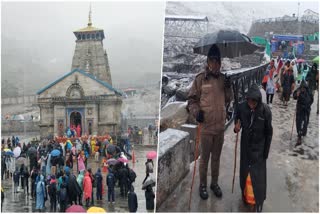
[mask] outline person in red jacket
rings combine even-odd
[[[86,207],[89,207],[90,205],[90,200],[92,196],[92,181],[90,177],[90,173],[87,171],[85,174],[85,176],[83,180],[83,184],[84,198],[86,203]]]

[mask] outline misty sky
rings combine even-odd
[[[277,17],[298,12],[298,2],[213,2],[188,2],[169,4],[165,10],[165,2],[121,2],[92,2],[92,18],[93,26],[104,29],[105,36],[104,47],[107,51],[114,86],[130,86],[132,82],[142,85],[148,83],[157,83],[160,79],[162,56],[162,48],[165,11],[175,14],[190,15],[195,12],[200,15],[207,15],[214,28],[223,28],[232,26],[247,34],[253,19],[262,18]],[[2,79],[19,76],[25,80],[24,87],[31,87],[30,91],[33,93],[59,77],[70,71],[76,40],[73,31],[87,26],[88,20],[89,2],[2,2],[1,12],[2,56]],[[316,1],[310,2],[300,1],[300,16],[305,9],[311,9],[318,12],[320,7]],[[30,85],[30,79],[37,79],[36,85]]]
[[[88,22],[89,2],[2,2],[2,44],[5,50],[12,51],[14,48],[19,55],[33,55],[32,60],[35,64],[40,64],[50,77],[50,80],[54,80],[64,74],[70,71],[75,45],[75,38],[73,31],[86,27]],[[92,20],[93,26],[104,29],[105,36],[104,43],[104,47],[107,51],[114,85],[119,85],[119,83],[127,83],[137,78],[145,82],[142,77],[149,77],[155,81],[160,80],[164,20],[165,2],[92,2]],[[41,85],[45,85],[48,80]]]
[[[248,33],[252,22],[254,20],[262,18],[270,18],[281,17],[285,15],[292,16],[293,13],[298,14],[298,1],[268,1],[270,2],[262,1],[245,1],[241,2],[237,1],[230,2],[224,1],[206,1],[202,2],[190,1],[185,2],[169,2],[166,7],[166,13],[178,15],[204,15],[208,17],[211,26],[210,30],[216,30],[230,28],[241,31],[243,33]],[[307,8],[319,13],[319,5],[317,1],[300,1],[299,16],[301,17],[303,13]]]

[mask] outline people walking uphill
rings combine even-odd
[[[108,169],[108,174],[106,178],[106,182],[108,189],[108,202],[111,203],[111,202],[114,203],[115,201],[115,192],[114,192],[116,180],[115,181],[115,177],[111,168]]]
[[[154,193],[151,185],[150,185],[148,186],[147,186],[145,191],[146,205],[146,209],[149,211],[154,211],[154,205],[155,193]]]
[[[128,194],[128,204],[129,212],[137,212],[138,206],[137,196],[135,192],[134,193],[134,188],[131,184],[130,190]]]
[[[96,174],[95,173],[96,186],[97,184],[96,189],[97,187],[96,191],[96,195],[97,201],[101,201],[102,200],[103,186],[103,178],[101,173],[101,169],[99,168],[98,167]]]
[[[283,103],[286,107],[288,104],[289,99],[290,101],[290,96],[293,91],[295,87],[295,82],[293,74],[293,70],[292,67],[288,67],[284,72],[283,74],[282,83],[283,92],[282,95],[283,99]]]
[[[302,137],[306,136],[307,132],[308,122],[309,124],[309,118],[311,110],[311,106],[313,102],[313,97],[312,93],[309,88],[305,82],[306,81],[303,81],[298,89],[294,91],[293,96],[294,99],[297,100],[296,113],[296,126],[298,137],[298,138],[297,142],[295,146],[301,145],[302,141]]]
[[[44,180],[44,176],[42,175],[40,175],[40,180],[37,184],[36,189],[36,211],[37,209],[40,213],[44,208],[45,202],[47,198],[47,193]]]
[[[272,107],[272,103],[275,91],[275,85],[273,80],[275,71],[276,70],[274,64],[274,60],[272,60],[271,59],[270,64],[267,68],[267,70],[266,74],[268,78],[266,86],[266,89],[267,103],[271,109]]]
[[[83,182],[83,192],[84,198],[86,205],[87,209],[90,205],[90,201],[92,196],[92,182],[88,171],[87,173],[86,171],[85,176]]]
[[[56,179],[54,175],[52,175],[51,178],[48,188],[48,194],[50,198],[50,212],[56,212],[57,204],[57,183]]]
[[[221,65],[221,57],[219,48],[213,44],[208,53],[207,60],[207,64],[205,71],[201,72],[196,76],[188,95],[188,110],[196,119],[201,125],[201,156],[199,169],[200,179],[200,185],[199,189],[201,199],[208,199],[207,184],[207,177],[208,163],[211,155],[211,183],[210,187],[217,197],[222,197],[222,192],[218,184],[220,157],[221,152],[224,140],[224,134],[226,115],[226,105],[231,101],[232,95],[231,83],[230,79],[225,77],[220,71]]]
[[[240,158],[240,185],[242,192],[242,198],[245,203],[255,206],[257,212],[261,212],[264,200],[266,199],[266,180],[267,176],[266,165],[266,161],[268,157],[270,147],[273,133],[272,122],[272,115],[268,105],[262,103],[262,97],[258,85],[253,85],[248,91],[246,98],[247,100],[238,106],[236,110],[234,132],[238,133],[242,129],[241,137]]]

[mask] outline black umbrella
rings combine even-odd
[[[252,42],[250,38],[243,34],[237,31],[225,30],[221,30],[217,32],[205,35],[195,46],[193,49],[195,53],[207,56],[210,48],[214,43],[219,47],[222,59],[224,57],[232,58],[250,54],[259,49],[264,47],[259,46]]]

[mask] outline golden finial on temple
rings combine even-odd
[[[91,15],[91,2],[90,4],[89,17],[88,26],[92,26]]]

